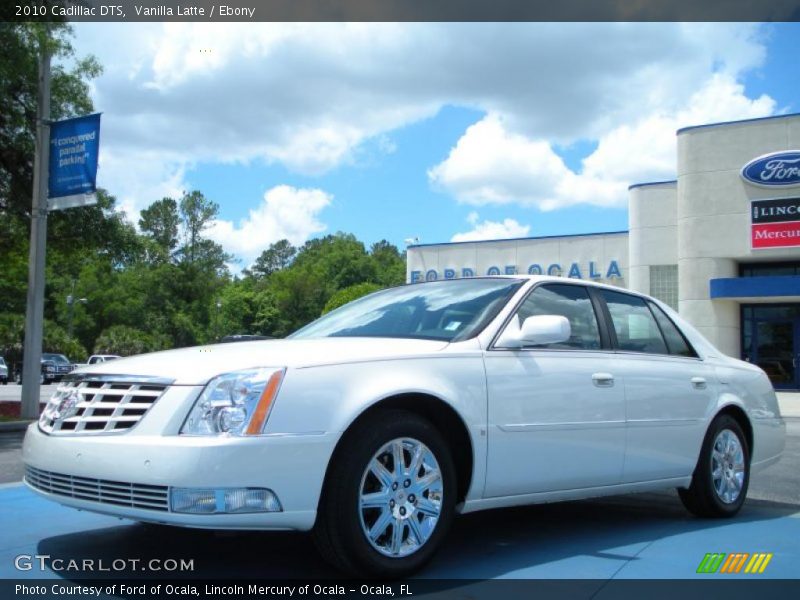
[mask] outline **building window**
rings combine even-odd
[[[660,300],[668,305],[673,309],[678,310],[678,269],[677,265],[655,265],[649,267],[650,277],[650,295]]]
[[[774,263],[759,263],[739,264],[740,277],[784,276],[796,276],[800,275],[800,262],[778,262]]]

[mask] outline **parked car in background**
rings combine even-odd
[[[75,369],[75,365],[63,354],[45,352],[41,354],[40,384],[47,384],[60,382],[64,377]],[[14,365],[13,374],[13,379],[16,383],[21,384],[23,376],[23,362],[19,362]]]
[[[215,529],[311,530],[323,556],[345,571],[361,575],[399,577],[419,569],[440,546],[455,514],[511,506],[677,487],[686,509],[702,517],[733,517],[744,504],[751,472],[777,462],[784,448],[785,426],[771,382],[759,367],[725,356],[662,301],[598,283],[551,277],[511,276],[444,280],[379,291],[334,310],[285,339],[207,346],[137,356],[81,369],[51,398],[39,422],[28,427],[23,448],[26,483],[37,493],[68,506],[147,522]]]
[[[0,383],[5,386],[8,382],[9,376],[8,367],[3,357],[0,357]]]
[[[68,374],[74,370],[74,365],[65,355],[56,353],[42,353],[42,360],[48,362],[52,363],[52,371],[46,371],[46,379],[56,382],[60,381]],[[52,378],[47,375],[52,373]]]
[[[220,339],[219,343],[228,343],[237,342],[252,341],[273,339],[272,337],[252,334],[234,334],[230,335],[227,335]]]
[[[42,358],[40,362],[40,378],[39,380],[40,384],[52,383],[56,376],[56,367],[53,362]],[[23,363],[19,362],[14,365],[14,374],[13,378],[14,382],[21,385],[23,376]]]
[[[90,356],[87,362],[87,365],[98,364],[121,358],[122,357],[118,355],[108,354],[102,354],[98,355],[94,355]]]
[[[91,355],[86,363],[75,363],[74,368],[79,368],[84,367],[90,365],[99,364],[113,360],[121,358],[121,355],[105,354],[98,354],[96,355]]]

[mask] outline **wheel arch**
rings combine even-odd
[[[754,451],[754,433],[752,424],[745,410],[741,407],[735,404],[728,404],[720,409],[715,415],[713,420],[722,415],[729,415],[739,424],[745,434],[749,456],[752,458]]]
[[[405,410],[423,417],[430,421],[443,437],[451,451],[457,477],[457,502],[463,502],[472,484],[474,466],[474,450],[467,426],[462,418],[450,404],[435,395],[419,392],[408,392],[388,396],[364,408],[349,424],[337,442],[327,466],[323,480],[322,494],[324,492],[332,466],[345,443],[361,423],[386,410]]]

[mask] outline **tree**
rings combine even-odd
[[[41,47],[46,46],[54,56],[51,74],[51,119],[56,120],[92,112],[93,108],[89,92],[89,81],[100,74],[101,67],[94,57],[76,58],[70,42],[72,28],[64,23],[28,23],[0,22],[0,254],[3,274],[0,278],[0,311],[24,313],[27,284],[29,223],[31,205],[38,88],[38,59]],[[102,207],[95,209],[73,209],[81,213],[80,217],[67,211],[51,214],[49,228],[48,266],[61,250],[71,250],[74,239],[63,239],[63,233],[70,228],[66,225],[75,220],[86,226],[83,235],[88,238],[105,234],[108,230],[95,228],[96,222],[86,219],[86,214],[94,216],[103,211]],[[72,231],[77,235],[78,227]]]
[[[273,273],[288,266],[297,253],[297,249],[286,239],[282,239],[270,245],[266,250],[264,250],[260,255],[247,273],[256,277],[267,277]]]
[[[376,273],[378,281],[385,287],[401,285],[405,282],[406,272],[406,266],[405,253],[401,254],[398,250],[397,247],[385,240],[382,240],[371,245],[370,253],[376,268]]]
[[[9,364],[13,364],[22,360],[24,336],[24,316],[19,314],[4,313],[0,313],[0,356],[3,356]]]
[[[379,290],[383,288],[378,284],[369,282],[365,282],[342,289],[333,294],[324,307],[322,314],[325,314],[350,302]]]
[[[88,355],[84,347],[74,338],[68,336],[66,330],[51,321],[45,320],[44,325],[42,348],[44,352],[60,353],[66,355],[68,359],[74,362],[81,362],[85,361]]]
[[[154,243],[155,261],[165,262],[170,260],[178,244],[178,234],[180,219],[177,202],[171,198],[165,197],[141,211],[139,222],[139,229]]]
[[[104,330],[98,337],[94,347],[94,352],[98,354],[117,354],[123,356],[129,356],[164,349],[169,342],[162,336],[152,336],[136,328],[122,325],[117,325]]]
[[[89,81],[101,74],[102,68],[93,56],[76,59],[70,41],[73,34],[72,27],[64,23],[37,23],[1,22],[0,27],[0,96],[3,100],[0,112],[0,213],[5,211],[17,217],[29,217],[32,191],[34,147],[38,85],[38,58],[41,47],[47,46],[54,57],[51,72],[51,119],[58,120],[73,116],[91,113],[93,108],[89,92]]]
[[[183,260],[191,263],[195,261],[199,244],[203,231],[209,227],[218,213],[219,208],[217,204],[205,198],[201,192],[197,191],[184,194],[180,202],[180,213],[184,234],[184,245],[182,249]]]

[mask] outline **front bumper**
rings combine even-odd
[[[35,423],[28,428],[23,447],[23,460],[26,465],[42,471],[68,476],[152,486],[195,488],[234,488],[247,487],[268,488],[276,494],[283,508],[283,512],[226,514],[187,514],[125,506],[49,493],[26,482],[36,493],[67,506],[137,520],[191,527],[219,529],[282,529],[309,530],[313,525],[326,468],[338,436],[330,433],[296,435],[280,434],[249,437],[202,437],[146,433],[147,427],[115,435],[86,435],[56,436],[43,433]]]

